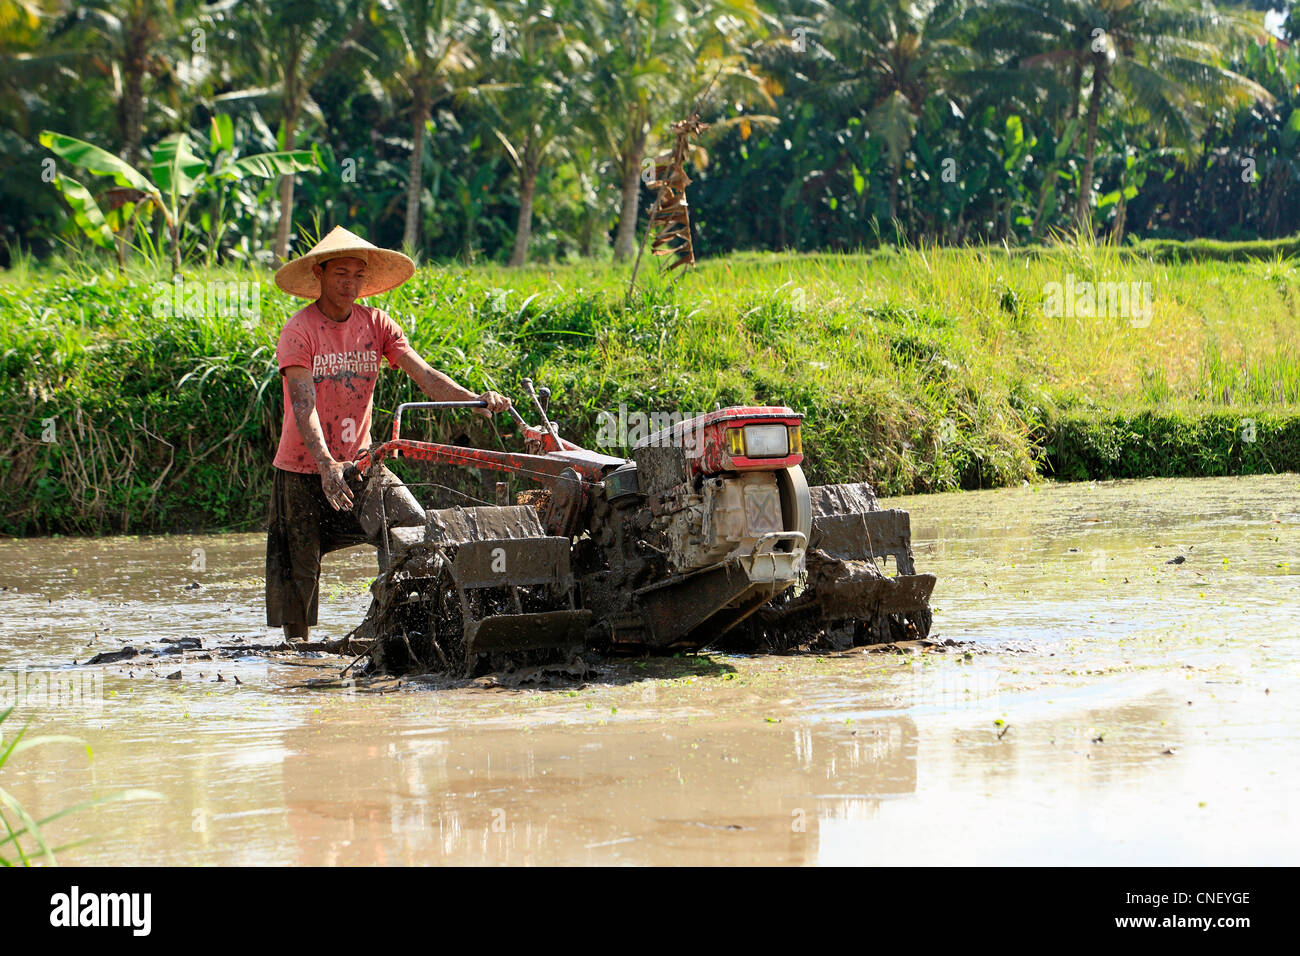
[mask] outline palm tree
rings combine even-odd
[[[1205,5],[1186,0],[1150,0],[1142,5],[1121,0],[1093,0],[1102,20],[1090,31],[1092,78],[1078,211],[1081,222],[1089,211],[1101,97],[1109,90],[1134,114],[1155,121],[1163,139],[1177,146],[1190,145],[1196,127],[1218,106],[1252,100],[1272,101],[1272,96],[1255,82],[1226,68],[1219,44],[1252,36],[1254,29],[1247,19],[1220,13]]]
[[[679,0],[589,0],[585,5],[593,51],[592,84],[597,96],[594,108],[588,114],[590,133],[600,149],[613,160],[620,180],[621,201],[613,256],[622,260],[635,254],[642,166],[652,131],[672,120],[685,118],[703,88],[710,85],[713,92],[730,102],[772,104],[759,76],[752,71],[739,51],[770,19],[750,0],[683,2]],[[751,122],[776,118],[749,116]]]
[[[591,52],[581,37],[580,20],[572,0],[549,4],[538,0],[506,0],[483,12],[481,36],[491,42],[484,61],[485,82],[464,91],[464,96],[480,100],[488,110],[495,136],[501,141],[519,176],[519,206],[514,243],[508,264],[519,267],[527,261],[536,186],[543,161],[565,135],[573,135],[590,103],[590,85],[586,77]]]
[[[993,5],[1001,13],[1014,16],[1018,28],[1011,42],[1025,44],[1032,52],[1019,61],[1022,68],[1054,67],[1067,69],[1071,106],[1068,119],[1077,118],[1086,88],[1087,104],[1083,118],[1084,152],[1075,216],[1081,225],[1090,218],[1098,127],[1104,100],[1109,99],[1131,116],[1151,124],[1162,140],[1178,147],[1191,144],[1195,130],[1214,109],[1229,103],[1272,99],[1259,85],[1225,67],[1222,49],[1228,42],[1256,37],[1259,28],[1241,15],[1219,11],[1197,0],[1038,0],[1034,3],[1014,0]]]
[[[160,48],[180,37],[188,38],[179,25],[200,5],[192,0],[177,2],[173,0],[87,0],[68,9],[51,30],[52,39],[67,39],[94,56],[90,61],[112,82],[117,103],[118,127],[123,159],[134,167],[140,159],[145,121],[145,78],[174,81],[173,58],[163,54]]]
[[[243,50],[245,67],[253,78],[274,77],[272,84],[247,88],[215,97],[219,103],[250,99],[277,100],[280,108],[280,149],[293,152],[304,113],[320,117],[320,109],[311,97],[311,88],[325,76],[340,68],[352,53],[366,53],[360,43],[369,23],[370,0],[248,0],[236,8],[236,18],[247,41]],[[276,263],[287,257],[291,231],[295,175],[285,175],[279,181],[279,214],[274,251]]]
[[[898,196],[903,163],[926,101],[937,97],[949,109],[957,108],[952,94],[974,62],[967,40],[968,12],[963,0],[850,0],[833,6],[823,1],[827,14],[821,37],[840,65],[837,75],[827,84],[830,95],[851,97],[868,102],[866,122],[869,134],[881,137],[890,166],[889,213],[891,220],[898,219]]]
[[[979,6],[973,47],[992,68],[981,74],[989,86],[1000,86],[1005,93],[1014,90],[1024,113],[1052,123],[1055,143],[1044,168],[1030,234],[1034,239],[1040,236],[1051,202],[1054,209],[1061,168],[1075,161],[1088,46],[1089,26],[1082,6],[1074,0],[990,0]]]
[[[673,78],[688,62],[689,48],[682,40],[687,28],[685,3],[642,0],[628,3],[592,1],[588,6],[593,22],[598,19],[604,23],[594,36],[593,87],[597,94],[597,105],[589,112],[590,130],[599,148],[613,159],[620,184],[621,198],[618,229],[614,246],[615,259],[627,258],[635,252],[641,165],[651,127],[653,103],[661,108],[672,92]]]
[[[423,183],[423,161],[427,126],[435,106],[454,91],[452,81],[474,67],[474,60],[460,33],[474,24],[474,7],[463,0],[379,0],[388,48],[396,51],[398,62],[396,75],[411,99],[412,147],[406,191],[403,245],[413,249],[418,241],[421,218],[420,201]]]

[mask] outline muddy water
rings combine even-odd
[[[712,657],[625,663],[591,684],[542,690],[404,688],[383,694],[309,688],[305,681],[338,670],[335,662],[200,661],[188,652],[161,666],[70,667],[97,652],[167,638],[262,642],[262,539],[250,536],[0,541],[0,694],[27,691],[18,711],[37,731],[80,735],[94,750],[59,743],[17,754],[0,782],[37,815],[132,787],[156,790],[161,801],[104,804],[51,825],[54,841],[91,840],[60,855],[64,863],[254,864],[259,863],[1293,863],[1300,842],[1300,478],[1287,477],[1057,486],[914,498],[893,503],[912,510],[918,565],[939,575],[935,633],[965,643],[940,654],[849,653],[818,658]],[[320,635],[342,634],[364,611],[374,554],[359,548],[327,557]],[[74,693],[41,693],[50,677],[81,680]]]

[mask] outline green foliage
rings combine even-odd
[[[1028,243],[1073,226],[1078,200],[1113,240],[1206,237],[1231,240],[1284,236],[1300,217],[1300,49],[1270,42],[1259,21],[1230,4],[1104,0],[944,0],[918,5],[889,0],[846,0],[813,8],[787,0],[627,3],[573,0],[547,6],[365,0],[168,4],[101,1],[45,18],[18,4],[0,42],[0,159],[12,174],[1,180],[0,262],[20,245],[45,257],[70,237],[101,256],[121,249],[124,234],[150,256],[198,255],[208,264],[267,259],[280,221],[347,225],[392,248],[410,231],[425,259],[505,261],[527,216],[520,217],[525,182],[532,192],[533,236],[514,253],[544,259],[628,254],[636,235],[614,226],[649,203],[635,182],[636,165],[663,147],[668,121],[682,118],[712,81],[701,116],[713,126],[691,158],[693,224],[703,256],[739,249],[855,250],[884,242]],[[184,200],[207,139],[207,159],[280,151],[287,139],[317,148],[326,175],[296,178],[290,217],[278,210],[278,185],[244,163],[242,181],[209,180],[196,188],[190,218],[154,226],[137,215],[128,168],[145,177],[172,215]],[[84,146],[62,143],[71,157],[102,166],[91,148],[124,162],[95,183],[43,168],[40,129],[72,132]],[[151,163],[148,145],[168,154]]]
[[[612,266],[422,268],[406,285],[370,301],[398,319],[422,356],[466,386],[520,396],[523,376],[553,388],[553,411],[571,440],[596,448],[602,412],[697,412],[718,404],[787,404],[807,415],[803,442],[812,481],[873,480],[885,494],[1015,484],[1038,477],[1133,477],[1144,474],[1220,474],[1300,468],[1294,428],[1300,403],[1300,348],[1292,316],[1300,296],[1300,273],[1287,262],[1176,262],[1104,245],[1064,245],[1019,251],[921,249],[850,256],[740,255],[709,261],[675,283],[653,276],[628,309],[622,306],[624,271]],[[0,462],[0,532],[21,533],[263,528],[273,453],[284,411],[273,349],[283,322],[303,304],[276,291],[260,271],[207,271],[191,279],[263,281],[261,320],[153,313],[159,274],[105,275],[27,266],[0,284],[0,307],[10,319],[0,330],[0,427],[12,438]],[[1044,288],[1070,274],[1087,281],[1151,282],[1155,313],[1149,327],[1134,327],[1122,317],[1074,318],[1046,315]],[[414,424],[432,437],[498,448],[492,426],[470,415]],[[420,398],[408,376],[386,370],[379,381],[373,437],[383,437],[395,404]],[[1255,420],[1254,442],[1241,438],[1247,417]],[[510,425],[501,422],[504,441],[518,448]],[[55,443],[41,440],[51,418]]]
[[[1157,410],[1122,415],[1068,414],[1053,423],[1049,437],[1051,474],[1063,480],[1078,480],[1117,477],[1198,477],[1206,475],[1256,474],[1295,470],[1300,458],[1300,415],[1241,408],[1204,414]]]
[[[131,239],[137,215],[154,206],[162,215],[174,271],[180,268],[185,230],[193,204],[211,190],[218,198],[217,219],[225,184],[252,178],[268,179],[317,169],[320,159],[310,151],[277,151],[236,158],[230,155],[234,145],[233,124],[228,117],[212,117],[211,162],[195,154],[190,136],[183,132],[167,136],[153,148],[148,179],[127,162],[86,141],[47,130],[41,133],[40,143],[61,158],[93,175],[109,177],[128,196],[114,211],[114,219],[126,242]],[[96,201],[82,184],[62,175],[54,181],[73,210],[76,223],[91,240],[103,248],[114,248],[113,231]],[[162,236],[154,236],[153,247],[161,249],[164,244]]]

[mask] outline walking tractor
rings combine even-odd
[[[413,410],[483,406],[481,402],[404,403],[396,409],[391,440],[365,450],[347,472],[360,522],[379,549],[379,571],[369,612],[351,637],[372,642],[367,667],[374,672],[442,671],[460,674],[587,649],[603,653],[697,650],[709,645],[752,650],[778,650],[811,643],[837,648],[927,636],[934,575],[915,573],[907,512],[881,509],[869,484],[808,486],[802,470],[801,415],[786,407],[726,407],[645,436],[625,459],[586,450],[562,438],[547,413],[548,392],[522,383],[541,424],[532,426],[511,408],[526,450],[518,454],[402,438],[402,415]],[[512,504],[424,510],[404,484],[378,479],[377,463],[395,457],[499,472],[536,483]]]

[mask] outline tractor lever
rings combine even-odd
[[[555,440],[558,446],[560,440],[558,431],[547,415],[546,409],[533,385],[531,378],[523,378],[522,386],[534,405],[546,430]],[[549,400],[549,389],[543,389]]]

